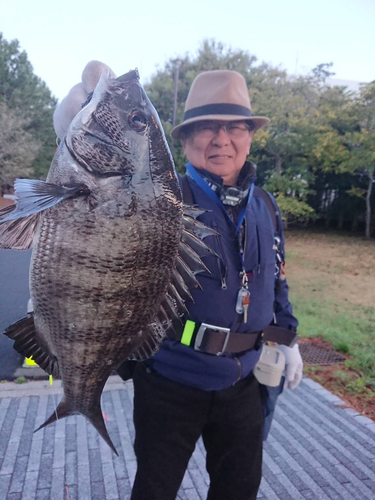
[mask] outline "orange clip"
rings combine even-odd
[[[284,277],[285,279],[286,275],[286,271],[285,266],[286,268],[286,263],[284,262],[283,261],[280,265],[280,275]]]

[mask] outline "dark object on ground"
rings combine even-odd
[[[314,344],[312,343],[304,342],[300,344],[300,351],[304,362],[310,364],[328,365],[332,364],[341,363],[345,361],[345,359],[342,355],[331,348]]]

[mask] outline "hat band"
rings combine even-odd
[[[193,108],[185,112],[184,116],[183,121],[193,118],[201,116],[214,115],[238,115],[242,117],[253,117],[251,110],[243,106],[234,104],[226,103],[217,104],[213,104],[205,105]]]

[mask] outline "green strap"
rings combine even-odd
[[[187,320],[185,324],[185,325],[180,342],[185,345],[190,346],[191,342],[194,332],[196,324],[192,321],[191,320]]]

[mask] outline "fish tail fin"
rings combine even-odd
[[[99,403],[95,411],[89,415],[83,415],[88,419],[98,432],[100,435],[116,455],[119,456],[117,451],[110,438],[104,422],[102,411]],[[39,427],[34,431],[34,433],[52,423],[56,421],[66,417],[77,413],[77,411],[72,409],[66,399],[62,399],[56,409],[46,421]]]
[[[91,423],[95,428],[100,435],[116,455],[119,456],[119,455],[109,436],[104,420],[101,408],[99,403],[95,411],[88,416],[86,416]]]
[[[45,427],[50,424],[56,421],[66,417],[75,413],[65,399],[62,399],[62,400],[59,404],[56,409],[46,421],[34,431],[34,433]]]

